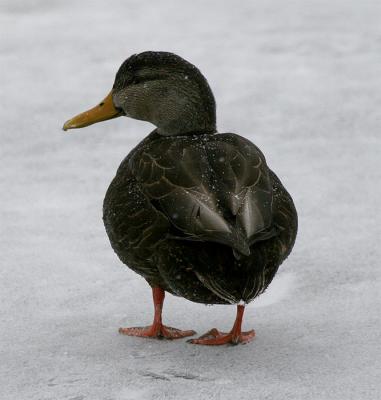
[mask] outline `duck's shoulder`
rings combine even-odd
[[[266,164],[265,157],[259,148],[248,139],[235,133],[196,134],[181,135],[177,136],[161,136],[154,131],[131,151],[126,159],[133,165],[140,161],[142,157],[153,157],[158,161],[164,162],[164,164],[176,162],[182,160],[184,155],[189,152],[197,158],[201,157],[206,151],[213,157],[217,153],[224,151],[230,154],[236,154],[240,153],[245,159],[249,159]]]
[[[176,186],[189,187],[198,186],[206,181],[219,180],[230,186],[234,186],[236,190],[254,185],[258,188],[269,186],[269,172],[264,155],[251,141],[237,134],[232,133],[200,134],[166,137],[160,136],[154,132],[133,150],[124,162],[128,164],[128,168],[138,181],[151,185],[152,189],[159,187],[164,190],[169,182]]]
[[[214,151],[219,151],[223,150],[232,157],[232,160],[239,159],[243,160],[259,167],[267,167],[265,157],[261,150],[253,143],[248,139],[244,137],[234,133],[219,133],[211,137],[210,143],[208,146],[209,153],[213,155]]]
[[[211,141],[220,143],[224,143],[228,144],[244,149],[249,149],[258,151],[262,154],[258,147],[248,139],[245,137],[235,133],[229,132],[225,132],[227,133],[218,133],[214,135],[211,136]]]

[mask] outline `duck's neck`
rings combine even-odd
[[[194,133],[216,133],[216,127],[215,118],[211,117],[205,115],[205,111],[201,110],[184,108],[180,115],[176,116],[176,118],[170,119],[157,125],[157,133],[163,136],[172,136],[189,134]]]
[[[216,133],[216,126],[200,125],[190,125],[180,126],[176,124],[172,124],[174,125],[170,125],[163,127],[158,127],[156,131],[161,136],[178,136],[196,134],[211,134]]]
[[[160,135],[165,136],[182,135],[197,132],[212,133],[216,132],[216,111],[214,99],[211,90],[207,95],[196,92],[192,93],[189,89],[187,96],[173,96],[165,103],[165,107],[155,107],[153,113],[153,122],[157,127],[157,131]]]

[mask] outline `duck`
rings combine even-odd
[[[218,133],[216,126],[216,105],[213,93],[206,79],[197,67],[176,54],[159,51],[146,51],[131,56],[124,61],[117,72],[112,89],[106,97],[94,107],[66,121],[63,127],[64,131],[86,127],[92,124],[123,116],[152,123],[156,128],[134,148],[121,163],[106,193],[103,205],[103,220],[111,246],[122,263],[144,278],[151,288],[154,307],[153,323],[148,326],[119,328],[121,334],[146,338],[177,339],[196,335],[194,330],[182,330],[162,324],[162,312],[166,292],[193,302],[209,305],[223,304],[236,306],[236,316],[232,329],[226,333],[214,328],[197,338],[188,340],[191,344],[206,345],[243,344],[250,342],[255,336],[255,330],[243,331],[242,325],[245,306],[263,293],[270,284],[282,263],[291,253],[297,234],[297,213],[293,200],[279,179],[269,167],[261,150],[246,138],[234,133]]]

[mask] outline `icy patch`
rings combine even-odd
[[[117,394],[116,395],[115,399],[118,400],[136,400],[138,399],[143,400],[147,399],[152,399],[151,395],[151,391],[146,389],[137,389],[129,387],[128,388],[124,388]]]

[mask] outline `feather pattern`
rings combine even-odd
[[[174,227],[189,240],[207,240],[228,245],[240,253],[250,255],[249,243],[252,243],[256,235],[261,236],[270,227],[272,219],[272,200],[271,185],[264,157],[254,145],[237,135],[229,134],[219,135],[197,135],[177,137],[175,141],[171,138],[161,138],[148,145],[129,161],[131,170],[136,171],[136,180],[140,183],[145,195],[156,204],[158,209],[163,212]]]
[[[133,150],[122,163],[107,192],[104,204],[104,221],[112,246],[122,261],[145,278],[151,285],[158,285],[170,292],[196,302],[229,304],[241,301],[249,302],[265,290],[275,274],[280,264],[289,253],[294,243],[297,226],[296,212],[291,199],[276,176],[267,166],[265,158],[258,148],[249,141],[235,134],[196,134],[172,137],[164,137],[154,131]]]

